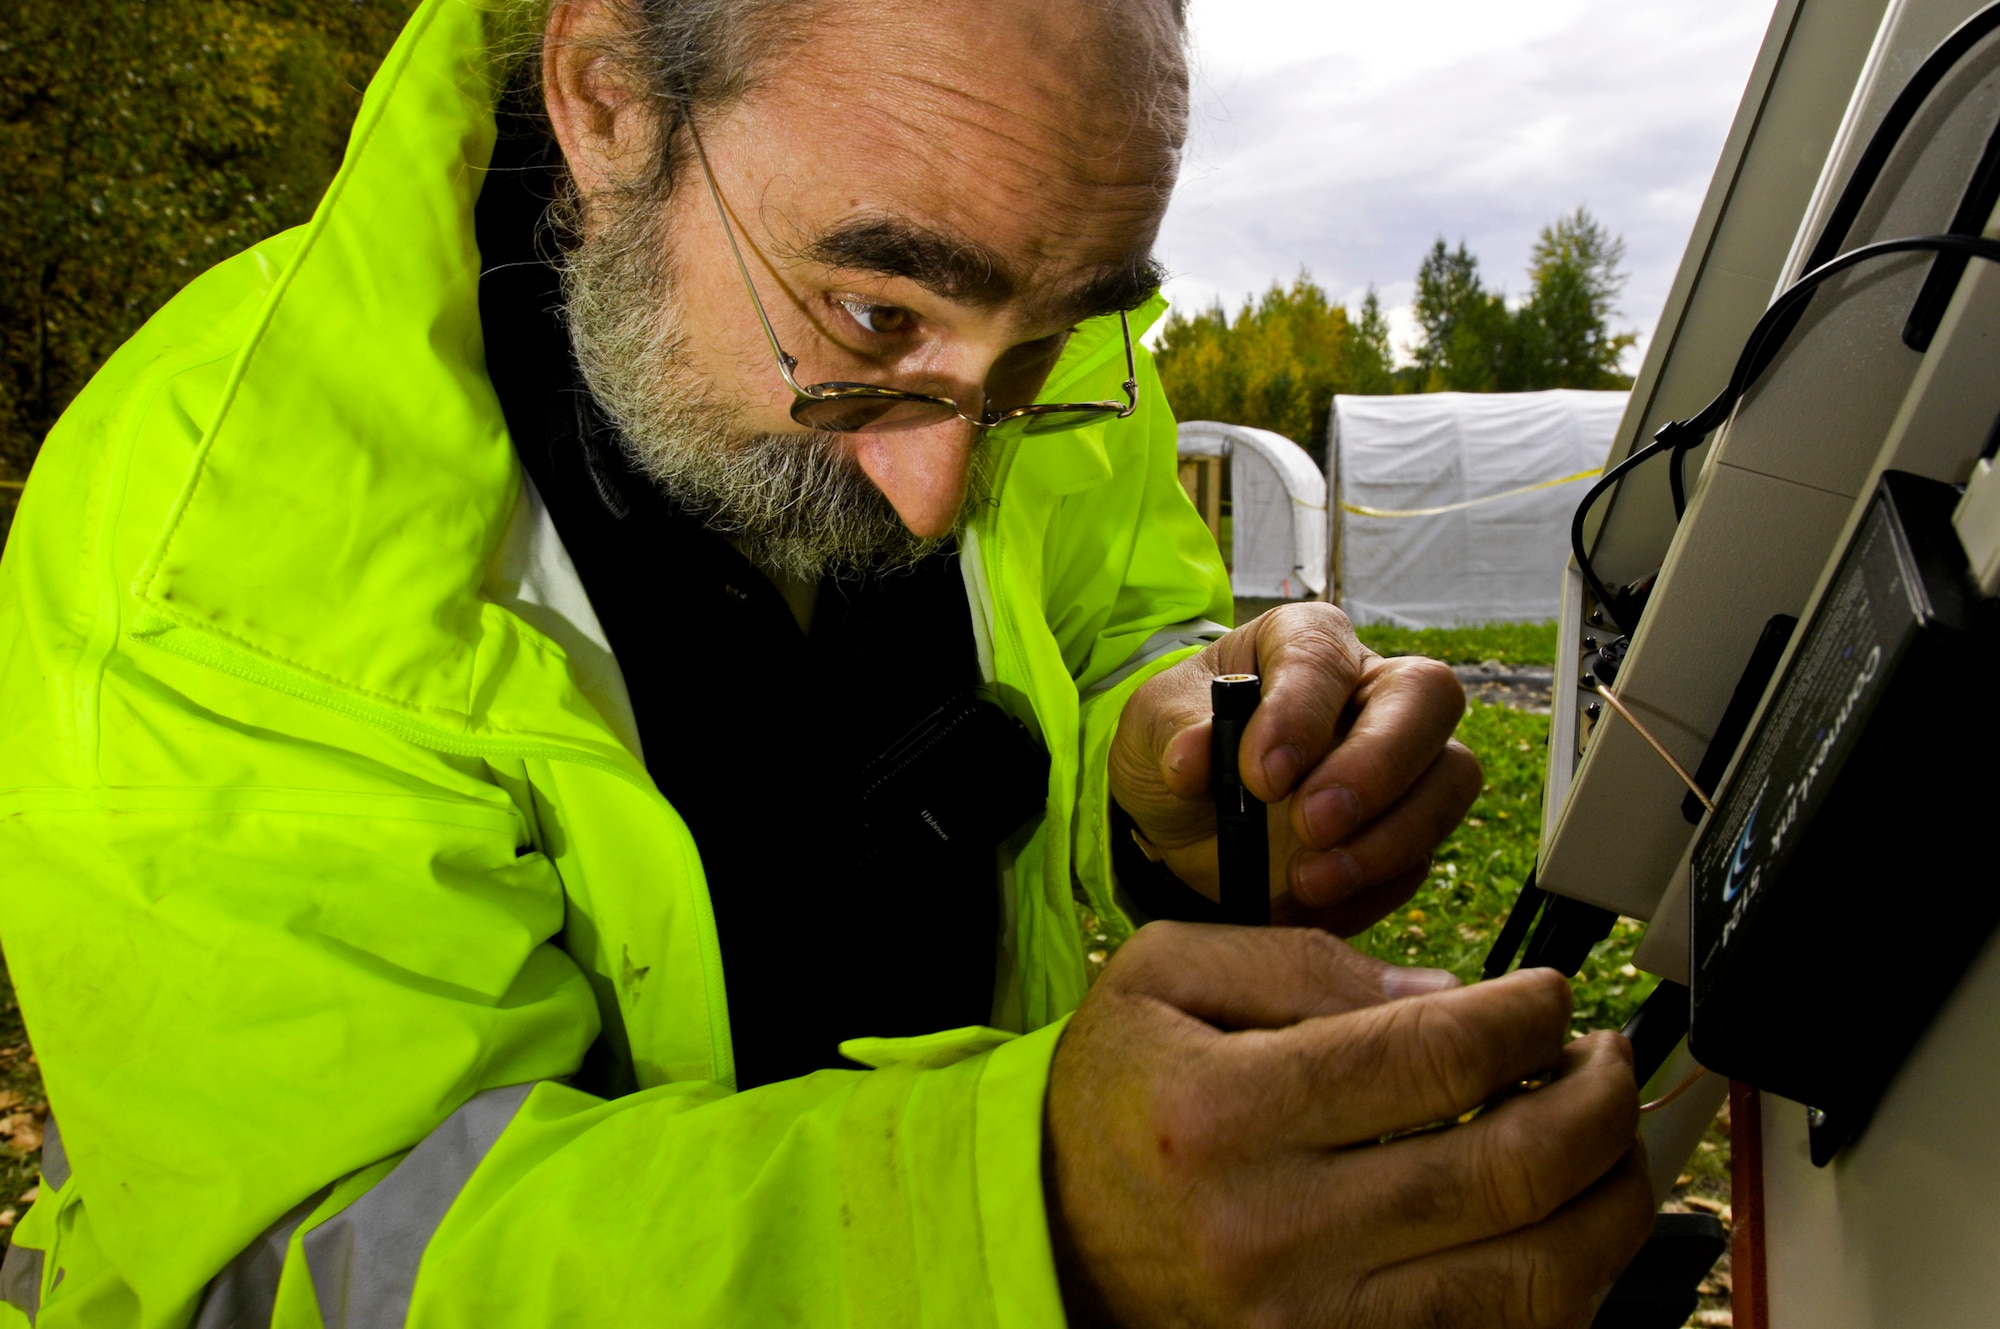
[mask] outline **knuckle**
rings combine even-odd
[[[1163,966],[1171,963],[1171,955],[1176,948],[1177,932],[1184,926],[1175,922],[1155,921],[1142,926],[1117,948],[1098,983],[1098,987],[1110,990],[1145,989]]]
[[[1531,1004],[1542,1008],[1537,1013],[1548,1025],[1561,1025],[1565,1030],[1573,1007],[1574,995],[1569,979],[1557,970],[1549,968],[1514,971],[1527,976],[1514,980],[1522,984],[1525,996]]]
[[[1327,932],[1314,928],[1291,929],[1288,934],[1298,966],[1309,981],[1343,977],[1364,968],[1374,968],[1379,963],[1363,956],[1347,943]]]
[[[1359,671],[1359,645],[1347,616],[1336,607],[1320,602],[1301,602],[1286,605],[1272,611],[1270,621],[1277,631],[1274,642],[1287,652],[1296,652],[1315,659],[1321,658],[1350,674]]]
[[[1483,1194],[1482,1199],[1495,1225],[1508,1232],[1540,1222],[1564,1199],[1545,1180],[1532,1140],[1506,1120],[1489,1120],[1481,1137],[1473,1171]]]
[[[1484,1096],[1487,1088],[1479,1069],[1483,1060],[1481,1040],[1448,1004],[1415,1000],[1386,1007],[1387,1018],[1403,1026],[1394,1042],[1411,1048],[1414,1054],[1398,1060],[1407,1079],[1407,1095],[1438,1117],[1464,1110]]]

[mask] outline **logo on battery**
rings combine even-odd
[[[1736,843],[1722,897],[1724,903],[1732,901],[1742,892],[1752,868],[1752,857],[1758,820],[1768,782],[1759,791]]]

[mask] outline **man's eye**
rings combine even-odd
[[[912,311],[903,308],[842,299],[840,303],[862,328],[869,332],[880,335],[893,335],[908,332],[917,319]]]

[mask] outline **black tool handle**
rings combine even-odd
[[[1222,675],[1212,680],[1213,725],[1211,762],[1213,792],[1216,805],[1221,909],[1227,922],[1246,925],[1269,925],[1270,917],[1268,824],[1266,806],[1245,788],[1239,766],[1243,736],[1261,699],[1261,681],[1255,674]]]

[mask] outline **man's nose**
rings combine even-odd
[[[954,419],[930,427],[857,435],[856,459],[866,474],[885,495],[908,528],[919,537],[935,537],[951,531],[965,495],[978,430],[964,420]]]

